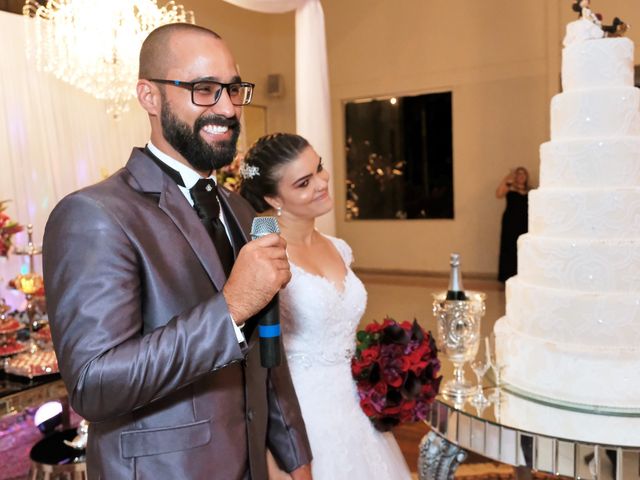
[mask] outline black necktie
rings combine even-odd
[[[217,196],[217,188],[215,182],[211,179],[200,179],[189,191],[194,202],[194,206],[199,217],[205,228],[209,234],[215,246],[227,277],[229,276],[234,262],[234,252],[228,237],[224,226],[220,219],[220,208]]]

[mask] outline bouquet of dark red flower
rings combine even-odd
[[[411,323],[407,321],[399,323],[390,318],[385,318],[382,324],[373,322],[357,333],[357,344],[355,356],[352,360],[352,374],[356,381],[362,409],[379,431],[387,431],[398,424],[415,422],[426,419],[431,404],[438,392],[442,377],[438,376],[440,365],[434,340],[429,333],[424,331],[415,320]]]

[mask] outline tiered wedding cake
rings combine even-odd
[[[507,282],[506,314],[495,326],[497,356],[505,366],[503,380],[517,389],[553,400],[607,408],[640,409],[640,90],[633,87],[633,43],[627,38],[586,39],[580,34],[593,27],[585,19],[568,24],[562,63],[563,93],[556,95],[551,101],[551,141],[541,145],[540,188],[529,195],[529,233],[520,237],[518,244],[518,275]]]

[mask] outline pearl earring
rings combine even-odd
[[[279,218],[282,214],[282,209],[279,205],[276,209],[276,214]]]

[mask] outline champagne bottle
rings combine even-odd
[[[446,300],[469,300],[465,293],[462,283],[462,279],[460,267],[460,255],[456,253],[452,253],[450,256],[450,275],[449,284],[446,297]]]

